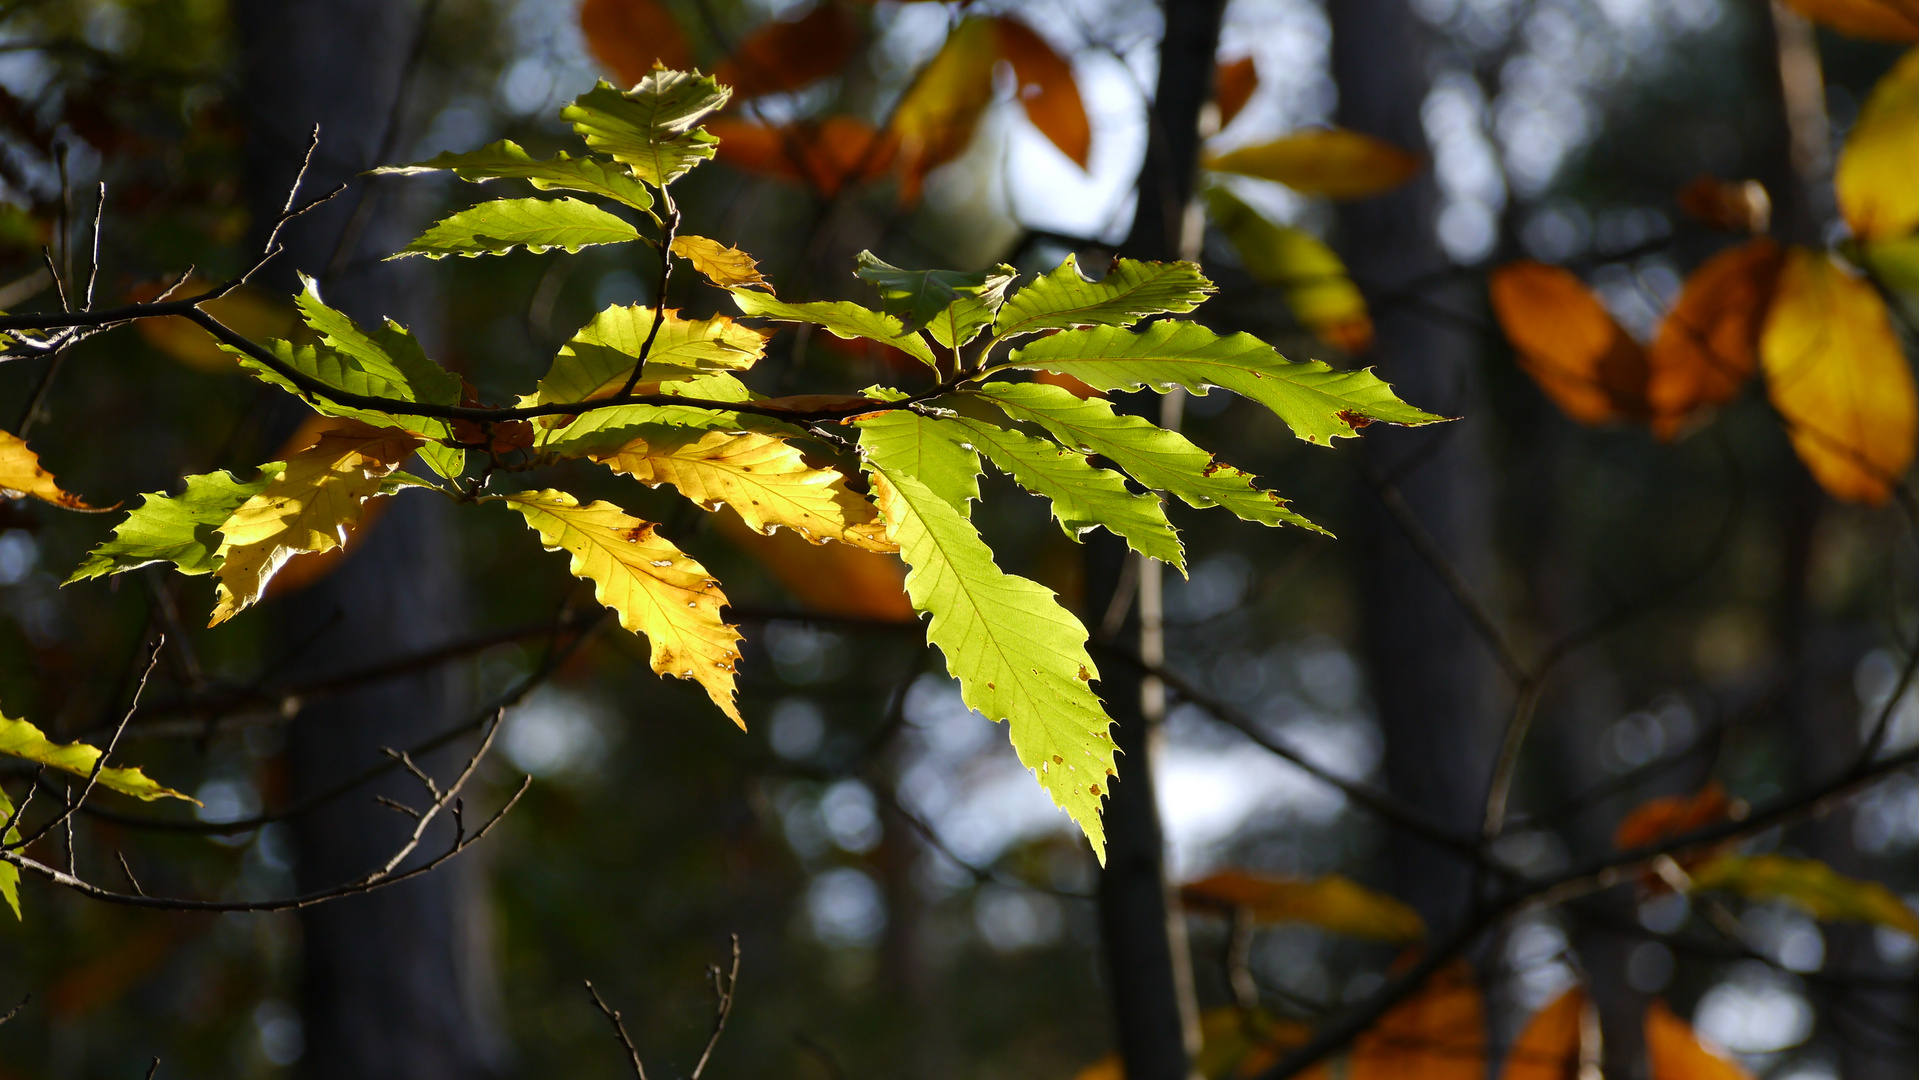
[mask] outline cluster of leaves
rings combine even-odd
[[[1580,422],[1646,421],[1661,438],[1674,438],[1718,405],[1733,400],[1756,371],[1763,371],[1768,395],[1796,450],[1819,483],[1836,498],[1878,504],[1889,498],[1919,447],[1919,390],[1892,322],[1902,307],[1888,304],[1882,292],[1919,295],[1919,191],[1912,183],[1909,164],[1919,156],[1919,49],[1907,54],[1875,88],[1845,142],[1833,177],[1837,202],[1852,237],[1832,251],[1783,246],[1762,234],[1714,255],[1691,274],[1648,348],[1627,334],[1579,279],[1561,268],[1520,261],[1495,270],[1489,285],[1493,307],[1523,367],[1562,410]],[[1748,185],[1697,185],[1682,196],[1684,206],[1719,225],[1765,230],[1765,195]],[[1919,41],[1919,24],[1887,5],[1800,0],[1806,13],[1844,29],[1872,25],[1874,36]]]
[[[566,342],[537,386],[513,407],[484,408],[397,323],[367,329],[325,303],[311,278],[295,302],[306,332],[299,340],[250,341],[207,320],[247,373],[302,397],[321,417],[287,455],[245,480],[222,471],[185,478],[180,494],[150,493],[70,577],[74,583],[161,562],[217,581],[214,626],[244,612],[295,557],[337,549],[371,504],[413,489],[512,510],[650,646],[653,671],[695,681],[740,726],[734,675],[742,635],[724,619],[725,597],[710,574],[644,519],[554,488],[510,489],[504,481],[563,459],[586,459],[655,487],[664,484],[706,510],[729,506],[749,528],[902,556],[908,594],[971,707],[1008,725],[1019,758],[1103,855],[1100,803],[1116,763],[1083,624],[1039,583],[1003,572],[970,520],[984,458],[1048,501],[1068,537],[1103,526],[1141,555],[1184,569],[1183,548],[1156,491],[1266,525],[1315,525],[1180,435],[1051,384],[1008,379],[1018,371],[1054,371],[1101,391],[1227,388],[1271,408],[1302,440],[1325,445],[1370,423],[1425,424],[1440,419],[1403,403],[1372,373],[1288,360],[1249,334],[1221,335],[1189,321],[1138,322],[1193,311],[1214,288],[1194,264],[1118,261],[1096,282],[1069,260],[1018,287],[1010,266],[979,272],[903,270],[863,254],[857,276],[877,288],[879,305],[778,298],[746,254],[712,239],[681,233],[669,185],[714,154],[718,139],[700,123],[725,105],[730,91],[711,77],[656,67],[628,91],[602,83],[562,110],[591,152],[536,160],[510,141],[386,172],[450,171],[471,182],[516,178],[559,197],[497,198],[451,214],[394,256],[471,257],[641,241],[659,249],[663,275],[655,304],[608,307]],[[856,394],[767,399],[739,379],[764,354],[770,333],[723,315],[691,319],[663,304],[675,262],[689,264],[749,318],[813,324],[837,336],[882,342],[921,362],[917,387],[872,386]],[[12,448],[17,490],[68,501],[22,443]],[[426,476],[401,469],[416,455]]]

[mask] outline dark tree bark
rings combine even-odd
[[[300,1072],[317,1080],[472,1078],[496,1074],[503,1053],[484,938],[483,895],[477,868],[463,859],[436,873],[394,888],[303,911],[303,1013],[307,1050]],[[242,0],[234,9],[243,54],[242,99],[249,134],[245,160],[252,220],[262,233],[280,210],[315,122],[321,126],[321,145],[302,193],[316,195],[376,164],[420,27],[420,7],[391,0]],[[460,594],[449,532],[437,501],[401,498],[329,577],[272,610],[282,653],[299,650],[295,665],[311,673],[351,668],[441,643],[460,634]],[[388,315],[412,327],[432,350],[433,296],[419,266],[377,261],[406,240],[408,216],[393,198],[374,199],[351,228],[359,242],[336,275],[325,274],[356,214],[357,187],[289,230],[271,284],[293,290],[295,269],[325,278],[325,298],[364,323]],[[381,759],[381,747],[403,747],[450,725],[465,708],[449,674],[443,670],[397,678],[309,706],[296,718],[288,751],[296,795],[321,789]],[[353,879],[385,861],[412,822],[374,803],[376,794],[419,805],[418,785],[394,775],[295,821],[302,889]],[[275,440],[286,437],[305,410],[281,398],[269,430]]]

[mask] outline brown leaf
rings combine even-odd
[[[1215,100],[1220,113],[1219,122],[1222,128],[1229,124],[1247,104],[1258,85],[1258,77],[1254,58],[1249,55],[1234,61],[1220,64],[1216,67],[1215,82]]]
[[[1702,174],[1680,191],[1676,198],[1681,210],[1713,228],[1731,232],[1762,234],[1768,230],[1772,208],[1770,198],[1763,184],[1756,180],[1726,181]]]
[[[1188,906],[1222,909],[1243,909],[1261,923],[1302,922],[1336,933],[1382,941],[1401,942],[1416,941],[1425,936],[1425,927],[1419,915],[1400,901],[1368,889],[1338,874],[1309,879],[1270,877],[1230,868],[1181,887],[1181,898]]]
[[[1463,961],[1456,960],[1430,977],[1425,986],[1396,1006],[1354,1042],[1345,1073],[1346,1080],[1483,1080],[1486,1071],[1487,1037],[1484,1004],[1471,968]]]
[[[864,121],[851,116],[837,115],[820,120],[773,126],[723,117],[708,122],[706,128],[721,140],[717,154],[719,160],[739,170],[802,181],[822,195],[831,197],[847,184],[868,181],[886,173],[896,157],[899,143],[894,136],[876,131]]]
[[[624,85],[637,84],[658,63],[670,69],[683,70],[693,67],[694,55],[672,12],[659,0],[584,0],[579,11],[579,22],[590,52]]]
[[[1690,275],[1676,304],[1663,320],[1648,355],[1649,375],[1647,394],[1654,432],[1662,439],[1672,439],[1697,410],[1732,400],[1756,368],[1759,337],[1784,254],[1777,243],[1764,236],[1714,255]]]
[[[835,0],[823,0],[797,20],[775,19],[746,38],[731,56],[720,62],[713,74],[716,81],[734,88],[734,101],[794,90],[839,72],[853,53],[859,37],[859,28]]]
[[[686,259],[713,284],[723,288],[750,285],[767,285],[754,259],[743,251],[702,236],[683,234],[675,238],[671,248],[672,252]]]
[[[1275,140],[1205,157],[1206,168],[1276,181],[1304,194],[1323,196],[1338,200],[1354,200],[1372,197],[1401,186],[1421,169],[1423,158],[1370,135],[1345,129],[1311,129],[1290,134]]]
[[[1619,327],[1594,294],[1580,280],[1564,269],[1522,260],[1496,269],[1490,277],[1489,288],[1494,312],[1513,347],[1520,365],[1566,414],[1586,425],[1626,418],[1639,419],[1650,413],[1646,402],[1648,366],[1645,350]]]
[[[0,497],[15,499],[30,497],[67,509],[91,509],[81,498],[65,491],[59,487],[53,474],[40,465],[37,455],[16,435],[0,430]]]
[[[1500,1075],[1502,1080],[1578,1080],[1581,1065],[1583,1036],[1589,999],[1581,988],[1573,987],[1542,1008],[1531,1017],[1509,1050]]]
[[[1690,1025],[1675,1015],[1663,1000],[1655,999],[1647,1009],[1644,1025],[1644,1032],[1652,1080],[1753,1080],[1751,1074],[1722,1053],[1701,1044]]]
[[[1919,11],[1903,0],[1786,0],[1789,6],[1813,21],[1824,24],[1847,35],[1875,40],[1904,42],[1919,41]]]
[[[1069,60],[1057,53],[1048,42],[1024,23],[1006,16],[993,19],[1000,55],[1010,62],[1017,82],[1017,97],[1033,125],[1083,170],[1088,166],[1090,151],[1091,128]]]
[[[979,119],[993,98],[993,70],[999,56],[996,20],[976,17],[963,20],[950,34],[937,55],[923,68],[894,111],[889,131],[899,139],[901,180],[900,201],[907,206],[917,202],[927,173],[959,155],[970,143]]]

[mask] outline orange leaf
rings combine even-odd
[[[1577,1080],[1581,1067],[1582,1036],[1588,1005],[1587,996],[1581,988],[1575,987],[1566,991],[1533,1015],[1509,1050],[1501,1074],[1501,1080]]]
[[[295,308],[283,298],[251,286],[242,286],[203,306],[205,311],[249,340],[287,336],[296,322]],[[215,338],[196,323],[182,316],[138,320],[135,325],[144,341],[193,369],[216,374],[233,371],[237,363],[233,356],[220,348]],[[213,283],[193,276],[173,290],[172,297],[178,299],[204,293]],[[156,300],[163,290],[156,283],[133,290],[132,298],[139,301]]]
[[[728,541],[760,562],[787,590],[813,610],[831,614],[888,621],[909,622],[915,617],[906,592],[904,566],[897,558],[842,544],[814,545],[792,530],[782,529],[770,535],[760,534],[731,513],[715,515],[711,522]]]
[[[1302,194],[1324,196],[1338,200],[1354,200],[1372,197],[1401,186],[1421,169],[1421,157],[1373,136],[1345,129],[1313,129],[1294,133],[1269,142],[1248,146],[1217,155],[1208,155],[1204,162],[1207,168],[1280,182]]]
[[[579,11],[579,21],[587,44],[593,55],[625,85],[633,85],[642,80],[657,62],[670,69],[682,70],[693,67],[693,53],[675,18],[660,0],[584,0]]]
[[[1676,197],[1679,207],[1689,215],[1712,227],[1731,232],[1764,233],[1770,224],[1771,202],[1765,187],[1757,179],[1738,182],[1720,180],[1709,175],[1701,175],[1680,191]]]
[[[1105,392],[1101,391],[1072,375],[1046,371],[1041,371],[1034,374],[1032,381],[1060,387],[1082,399],[1097,397],[1103,398],[1107,396]]]
[[[1693,796],[1668,796],[1648,800],[1631,811],[1615,830],[1613,843],[1619,850],[1634,850],[1732,818],[1741,811],[1740,805],[1731,800],[1720,783],[1714,779]]]
[[[1355,1041],[1349,1059],[1345,1080],[1484,1080],[1487,1054],[1487,1037],[1484,1004],[1471,968],[1463,961],[1456,960],[1430,977],[1424,987],[1395,1007]]]
[[[1758,339],[1784,254],[1776,242],[1761,236],[1745,244],[1722,251],[1698,267],[1688,279],[1677,303],[1662,322],[1648,357],[1650,371],[1647,396],[1653,415],[1653,429],[1663,440],[1672,438],[1696,409],[1732,400],[1756,368]]]
[[[1269,877],[1229,868],[1181,887],[1181,899],[1189,906],[1246,910],[1258,923],[1303,922],[1329,931],[1376,940],[1402,942],[1422,939],[1426,929],[1419,915],[1396,899],[1368,889],[1338,874],[1309,879]]]
[[[1701,1043],[1689,1024],[1677,1017],[1663,1001],[1655,999],[1648,1007],[1645,1018],[1644,1031],[1652,1080],[1753,1080],[1751,1074],[1720,1052]]]
[[[1090,126],[1069,60],[1057,53],[1049,43],[1024,23],[1006,16],[993,19],[1000,53],[1011,64],[1017,83],[1017,97],[1033,125],[1083,170],[1089,163],[1091,133]]]
[[[1222,63],[1217,66],[1215,77],[1215,100],[1220,113],[1219,122],[1222,128],[1229,124],[1248,102],[1258,85],[1258,76],[1254,59],[1250,55],[1228,63]]]
[[[1592,292],[1566,269],[1521,260],[1494,270],[1488,283],[1493,309],[1524,370],[1566,414],[1586,425],[1646,416],[1648,365],[1645,350],[1622,330]]]
[[[859,28],[834,0],[823,0],[798,20],[776,20],[764,26],[743,41],[733,55],[722,61],[713,72],[715,80],[734,88],[734,101],[794,90],[838,72],[852,55],[859,36]]]
[[[951,32],[938,54],[919,74],[894,111],[890,131],[899,138],[901,174],[900,201],[908,206],[918,201],[927,172],[958,156],[970,143],[979,119],[993,98],[993,69],[999,57],[995,20],[975,17],[964,20]]]
[[[1787,425],[1793,446],[1820,485],[1836,499],[1883,504],[1913,459],[1919,428],[1919,397],[1909,365],[1892,328],[1884,301],[1870,283],[1846,270],[1827,254],[1796,247],[1787,257],[1761,337],[1760,349],[1771,401]]]
[[[1813,21],[1827,25],[1842,33],[1857,37],[1887,41],[1919,41],[1919,10],[1900,0],[1786,0],[1789,6]]]
[[[852,116],[834,115],[819,121],[772,126],[722,117],[706,123],[708,131],[719,138],[718,159],[739,170],[803,181],[822,195],[832,196],[848,183],[869,180],[883,174],[893,162],[899,144],[890,134],[882,135],[865,122]]]

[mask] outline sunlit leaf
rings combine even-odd
[[[517,144],[507,139],[467,153],[443,153],[429,160],[408,165],[380,167],[371,171],[375,174],[411,175],[450,170],[465,181],[478,182],[503,178],[525,179],[538,190],[564,189],[605,196],[641,210],[648,210],[654,201],[650,192],[625,166],[590,157],[576,158],[562,152],[547,161],[533,158]]]
[[[1915,435],[1919,433],[1919,407],[1912,372],[1892,328],[1884,301],[1870,283],[1853,275],[1826,254],[1795,247],[1787,256],[1761,338],[1761,356],[1771,401],[1785,421],[1793,446],[1819,483],[1837,499],[1883,504],[1913,459]]]
[[[556,248],[573,253],[585,247],[629,242],[641,238],[636,228],[611,213],[575,199],[563,197],[556,199],[525,198],[492,200],[458,212],[437,223],[389,259],[420,255],[436,259],[454,255],[469,257],[507,253],[520,246],[535,254]]]
[[[931,367],[938,367],[934,355],[925,340],[918,333],[907,330],[900,319],[892,315],[873,311],[848,301],[818,301],[794,304],[782,302],[764,292],[744,288],[731,290],[736,303],[743,314],[781,321],[802,322],[818,325],[840,338],[863,338],[898,348]]]
[[[96,747],[80,742],[56,744],[48,740],[38,727],[24,720],[11,719],[0,714],[0,755],[6,755],[84,778],[91,775],[102,753]],[[189,796],[161,785],[150,778],[139,768],[108,767],[100,770],[96,781],[99,786],[146,801],[168,798],[194,802]]]
[[[569,493],[549,489],[504,496],[502,500],[525,517],[548,550],[565,550],[571,555],[571,573],[594,582],[596,598],[618,614],[623,628],[648,637],[653,671],[693,680],[703,687],[716,705],[743,730],[745,725],[734,700],[740,633],[722,619],[721,608],[728,602],[704,567],[657,534],[653,524],[631,516],[608,502],[581,504]]]
[[[1575,985],[1533,1014],[1509,1049],[1500,1074],[1500,1080],[1578,1080],[1581,1070],[1583,1037],[1589,1001],[1584,991]]]
[[[1647,357],[1649,368],[1647,395],[1655,433],[1670,439],[1697,410],[1730,401],[1756,369],[1759,336],[1784,254],[1778,244],[1764,236],[1714,255],[1690,274],[1676,304],[1663,320]]]
[[[687,69],[693,64],[693,54],[676,19],[661,0],[584,0],[579,11],[579,22],[589,49],[625,85],[637,84],[650,73],[657,63],[671,69]]]
[[[933,418],[908,410],[891,410],[859,419],[861,449],[869,456],[877,455],[889,468],[911,474],[936,495],[946,501],[962,518],[970,516],[972,502],[980,499],[978,480],[982,468],[978,449],[967,441],[964,428],[934,423]]]
[[[1351,279],[1343,262],[1320,239],[1300,229],[1272,223],[1222,187],[1213,187],[1206,194],[1209,215],[1234,246],[1243,267],[1258,281],[1282,290],[1296,318],[1326,342],[1348,353],[1360,353],[1371,347],[1373,327],[1364,297]]]
[[[798,121],[776,126],[726,117],[716,118],[707,129],[721,140],[717,159],[742,171],[771,175],[804,182],[823,196],[833,196],[847,184],[871,180],[885,174],[893,163],[898,149],[898,138],[890,132],[880,133],[864,120],[846,115],[833,115],[817,121]]]
[[[18,920],[23,918],[18,895],[19,870],[12,864],[0,860],[0,899],[4,899]],[[14,806],[4,791],[0,789],[0,821],[12,820],[15,811]],[[18,844],[22,838],[17,827],[9,827],[0,837],[0,843]]]
[[[742,41],[732,56],[721,62],[714,71],[715,81],[732,88],[737,98],[744,99],[791,91],[840,72],[851,57],[859,37],[859,28],[835,0],[822,0],[797,20],[773,19]]]
[[[1904,42],[1919,41],[1919,12],[1904,0],[1786,0],[1787,5],[1815,22],[1824,24],[1844,34],[1874,40]]]
[[[893,622],[911,622],[915,615],[905,591],[904,567],[899,560],[861,548],[838,544],[813,544],[787,529],[767,535],[754,531],[736,517],[721,516],[713,520],[717,532],[759,562],[778,582],[810,609],[834,615]]]
[[[544,418],[536,423],[536,449],[565,456],[578,456],[620,440],[621,432],[638,426],[660,424],[708,430],[755,431],[796,436],[806,434],[800,427],[760,415],[699,406],[651,405],[632,405],[590,410],[575,417],[560,415]],[[668,381],[636,384],[636,392],[717,402],[747,402],[756,397],[737,378],[723,371]],[[520,399],[524,405],[538,398],[537,393]]]
[[[1677,194],[1677,202],[1683,211],[1708,225],[1725,231],[1762,234],[1767,231],[1771,217],[1771,199],[1764,186],[1757,180],[1746,180],[1742,182],[1724,181],[1708,175],[1700,175]]]
[[[926,173],[958,156],[970,143],[979,119],[993,98],[993,68],[999,58],[998,37],[993,19],[972,17],[955,27],[934,59],[923,68],[893,112],[890,129],[900,143],[901,201],[910,205],[918,200]]]
[[[1253,57],[1249,55],[1230,62],[1217,64],[1214,83],[1215,100],[1220,114],[1219,124],[1223,128],[1229,125],[1250,100],[1259,83],[1256,65]]]
[[[1228,910],[1243,909],[1259,923],[1306,923],[1338,934],[1389,942],[1412,942],[1424,938],[1427,929],[1418,913],[1400,901],[1335,874],[1310,879],[1270,877],[1230,868],[1180,887],[1180,895],[1187,905]]]
[[[1663,1000],[1656,999],[1646,1008],[1644,1034],[1652,1080],[1754,1080],[1753,1076],[1723,1052],[1702,1044],[1689,1024],[1675,1015]]]
[[[1555,404],[1571,418],[1590,425],[1649,415],[1646,398],[1649,370],[1645,349],[1619,326],[1594,294],[1566,269],[1522,260],[1499,267],[1490,275],[1489,288],[1494,313],[1515,351],[1518,362]]]
[[[748,370],[763,354],[768,335],[723,316],[692,320],[682,318],[676,309],[665,310],[657,333],[652,332],[657,314],[652,305],[613,305],[600,313],[563,346],[527,404],[584,401],[617,393],[631,374],[651,334],[652,341],[639,384],[686,381],[702,373]]]
[[[1206,168],[1280,182],[1302,194],[1324,196],[1342,201],[1373,197],[1401,186],[1421,169],[1422,158],[1375,137],[1346,129],[1313,129],[1294,133],[1271,141],[1204,157]]]
[[[1919,159],[1919,48],[1904,56],[1877,84],[1852,127],[1839,154],[1833,180],[1839,208],[1855,236],[1868,241],[1903,236],[1919,228],[1919,183],[1914,183],[1912,164]]]
[[[144,502],[115,527],[112,538],[96,546],[69,578],[67,583],[123,572],[158,562],[171,562],[182,575],[208,574],[218,567],[219,527],[243,504],[260,492],[277,473],[277,467],[249,483],[243,483],[224,471],[185,477],[186,488],[178,497],[159,492],[143,495]]]
[[[672,253],[686,259],[704,276],[715,285],[726,288],[749,285],[766,285],[755,260],[745,252],[705,237],[685,234],[675,237],[671,249]]]
[[[561,115],[589,145],[630,166],[639,178],[657,187],[670,183],[704,160],[712,158],[717,139],[695,125],[727,102],[731,92],[709,77],[681,70],[652,70],[624,93],[603,81],[561,110]]]
[[[1800,908],[1820,921],[1852,921],[1879,924],[1919,939],[1919,916],[1884,884],[1843,876],[1821,860],[1775,855],[1722,855],[1690,871],[1694,889],[1730,891],[1756,901],[1782,900]]]
[[[879,287],[882,311],[901,316],[907,326],[926,329],[939,344],[950,349],[968,343],[993,320],[1017,271],[1003,263],[990,271],[968,272],[941,270],[907,271],[885,263],[867,251],[861,251],[856,276]]]
[[[1090,160],[1091,129],[1070,61],[1022,21],[1005,16],[992,19],[1000,55],[1011,64],[1017,84],[1016,96],[1032,124],[1082,170]]]
[[[30,497],[58,506],[71,509],[88,509],[87,504],[79,497],[61,489],[53,475],[40,464],[37,454],[20,437],[0,430],[0,497],[15,499]]]
[[[1188,262],[1148,262],[1119,258],[1099,281],[1089,281],[1080,273],[1076,256],[1070,253],[1058,267],[1023,286],[1006,301],[995,320],[995,334],[1004,337],[1090,325],[1129,325],[1149,315],[1190,312],[1216,290],[1196,264]]]

